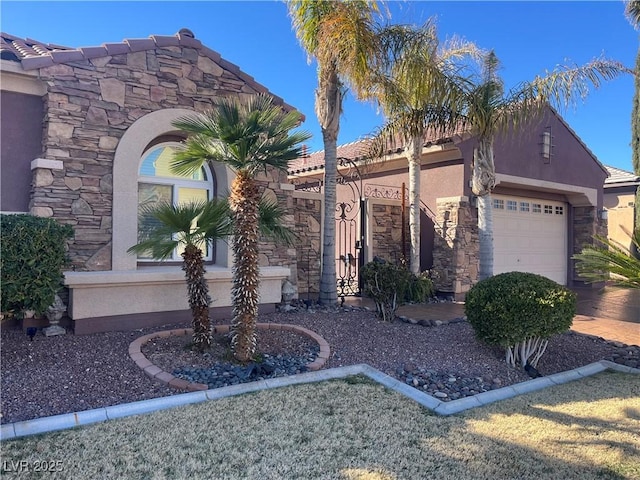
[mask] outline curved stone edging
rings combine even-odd
[[[142,336],[133,341],[129,346],[128,352],[132,360],[150,377],[177,389],[192,391],[202,391],[210,389],[206,384],[191,382],[176,377],[170,373],[164,371],[147,359],[141,351],[142,346],[154,338],[166,338],[172,336],[192,335],[192,328],[181,328],[156,332]],[[330,355],[330,348],[326,340],[316,333],[308,329],[296,325],[272,323],[257,323],[256,330],[288,330],[309,337],[319,345],[320,350],[316,359],[306,366],[311,371],[316,371],[323,368]],[[223,334],[228,333],[231,325],[216,325],[213,332]]]

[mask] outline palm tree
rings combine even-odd
[[[376,1],[360,0],[337,0],[333,1],[311,0],[288,0],[288,8],[297,36],[308,55],[316,59],[318,67],[318,86],[315,92],[315,109],[323,136],[325,163],[322,271],[320,284],[319,301],[323,304],[335,304],[337,300],[335,253],[335,223],[337,160],[337,141],[342,103],[347,83],[352,87],[357,96],[361,96],[370,72],[378,57],[376,29],[374,16],[380,12]]]
[[[604,59],[596,59],[583,66],[559,67],[543,76],[537,76],[530,82],[524,82],[505,95],[502,80],[498,74],[499,62],[494,52],[490,51],[485,56],[482,63],[482,73],[479,81],[467,83],[467,103],[464,122],[477,139],[477,145],[474,150],[472,162],[472,191],[477,197],[480,252],[479,281],[493,275],[493,230],[491,192],[495,185],[495,171],[493,147],[495,135],[521,131],[523,126],[539,119],[549,104],[559,107],[564,107],[585,96],[590,86],[597,88],[605,81],[630,71],[620,63]]]
[[[635,90],[633,99],[632,110],[631,128],[632,132],[631,144],[632,150],[632,163],[635,175],[640,175],[640,47],[637,53],[635,68]],[[629,21],[635,29],[640,29],[640,0],[631,0],[626,3],[625,12]],[[635,200],[636,210],[635,220],[636,228],[640,227],[640,197],[640,187],[637,188]]]
[[[597,236],[596,238],[602,246],[585,247],[580,254],[573,255],[573,259],[577,260],[576,267],[581,276],[592,282],[598,282],[611,280],[616,284],[623,287],[640,288],[640,259],[635,257],[621,245],[606,238]],[[640,249],[640,227],[631,236],[636,248]]]
[[[234,256],[232,299],[233,315],[231,334],[232,349],[237,360],[244,363],[252,360],[256,345],[255,327],[258,305],[259,282],[258,243],[260,233],[259,218],[261,211],[274,213],[275,207],[259,207],[263,191],[255,176],[261,171],[272,169],[285,172],[289,161],[299,157],[301,153],[301,144],[311,136],[303,131],[289,132],[301,122],[300,113],[293,111],[287,113],[272,103],[272,99],[265,95],[255,95],[243,99],[227,98],[219,100],[209,112],[185,117],[174,122],[174,126],[190,134],[183,150],[176,153],[171,167],[176,173],[190,174],[199,169],[206,161],[217,161],[225,164],[234,170],[236,175],[232,183],[229,201],[232,218],[232,247]],[[277,232],[271,224],[265,231]]]
[[[625,13],[631,24],[636,28],[640,28],[640,0],[627,0],[625,7]]]
[[[462,111],[464,98],[459,83],[460,60],[467,56],[479,56],[479,50],[474,44],[453,39],[443,47],[439,43],[435,24],[430,20],[422,27],[417,29],[409,26],[392,26],[381,32],[383,48],[387,53],[383,71],[376,75],[372,83],[371,94],[377,99],[386,117],[385,125],[380,129],[371,145],[370,155],[375,158],[381,156],[398,140],[403,144],[409,167],[409,216],[411,247],[409,266],[414,275],[420,273],[420,190],[422,149],[427,135],[439,137],[455,128],[459,119],[456,113]]]
[[[141,213],[141,241],[127,251],[134,253],[150,255],[152,258],[162,260],[171,257],[176,248],[182,248],[183,268],[187,284],[188,300],[192,314],[193,340],[194,348],[203,351],[211,345],[211,332],[209,316],[209,306],[211,302],[205,277],[203,250],[210,241],[226,237],[230,232],[230,210],[227,202],[213,200],[208,202],[195,202],[178,205],[170,203],[162,203],[156,206],[147,206]]]

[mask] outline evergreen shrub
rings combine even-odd
[[[0,215],[0,251],[1,293],[0,312],[20,314],[28,309],[42,315],[53,302],[62,285],[62,269],[66,262],[66,241],[73,236],[72,226],[59,224],[55,220],[27,215]]]

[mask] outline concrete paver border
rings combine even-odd
[[[99,422],[162,410],[174,407],[234,396],[279,387],[343,378],[361,374],[413,400],[440,415],[446,416],[498,401],[587,377],[606,370],[612,370],[625,373],[640,374],[640,370],[603,360],[582,367],[490,391],[448,402],[443,401],[416,389],[365,364],[361,364],[311,372],[203,391],[191,392],[79,412],[59,415],[2,425],[0,431],[0,440],[5,440],[92,424]]]
[[[142,336],[130,343],[128,351],[131,358],[149,377],[177,389],[192,391],[204,391],[209,388],[206,384],[191,382],[179,378],[153,364],[141,351],[142,346],[153,339],[189,335],[193,332],[192,328],[181,328],[179,329],[159,331]],[[319,352],[315,360],[305,366],[311,371],[316,371],[323,368],[330,355],[330,348],[328,342],[318,334],[308,329],[295,325],[275,323],[256,323],[256,330],[288,330],[310,338],[318,344]],[[214,327],[214,333],[224,334],[229,332],[231,325],[218,325]]]

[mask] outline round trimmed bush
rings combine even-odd
[[[467,294],[465,302],[465,313],[478,339],[488,344],[509,347],[531,338],[546,338],[569,329],[576,312],[576,294],[546,277],[530,273],[510,272],[497,275],[478,282]]]

